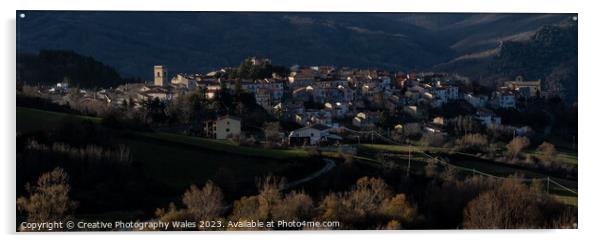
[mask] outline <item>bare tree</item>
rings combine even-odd
[[[456,144],[459,149],[463,151],[474,152],[480,152],[485,151],[488,145],[488,141],[486,136],[481,134],[475,133],[477,134],[467,134],[460,138],[456,140]]]
[[[319,218],[323,220],[344,220],[343,216],[350,215],[346,213],[346,209],[347,210],[342,201],[342,195],[333,193],[330,193],[320,202],[319,209],[321,213]]]
[[[414,206],[408,201],[405,194],[398,194],[393,197],[385,199],[381,204],[380,213],[389,218],[405,221],[405,222],[410,221],[414,218],[416,214],[416,210]]]
[[[348,196],[355,211],[359,211],[372,212],[376,211],[379,206],[385,199],[391,195],[391,191],[386,183],[382,179],[378,178],[374,178],[362,177],[357,181],[354,189],[350,192]]]
[[[233,206],[233,210],[229,218],[234,221],[255,220],[261,219],[258,213],[259,203],[258,196],[245,196],[234,202]]]
[[[272,218],[274,207],[279,204],[282,199],[281,191],[285,183],[284,179],[269,176],[257,182],[257,186],[259,191],[258,195],[244,197],[234,202],[232,214],[230,216],[231,219],[236,221],[253,220],[267,220]]]
[[[68,217],[73,210],[77,208],[78,203],[69,198],[70,186],[68,183],[68,174],[61,168],[58,167],[51,171],[44,173],[39,177],[35,186],[26,185],[27,192],[29,193],[29,197],[19,197],[17,200],[17,209],[26,213],[28,222],[37,222],[60,221]]]
[[[361,177],[350,191],[339,193],[332,193],[326,196],[320,203],[318,209],[319,215],[317,218],[324,220],[335,220],[343,222],[345,226],[355,230],[358,223],[362,227],[366,226],[367,219],[377,228],[382,228],[384,224],[386,228],[397,229],[401,227],[400,222],[407,222],[412,220],[416,214],[416,210],[403,193],[392,196],[392,192],[389,186],[380,178]],[[390,222],[393,220],[397,222]]]
[[[313,206],[313,201],[311,197],[303,192],[291,192],[283,198],[276,203],[272,210],[272,215],[275,220],[295,220],[310,219]]]
[[[200,190],[194,185],[191,186],[188,191],[185,192],[182,198],[182,201],[186,206],[189,212],[193,215],[196,220],[209,220],[214,219],[220,216],[223,211],[224,207],[223,202],[223,195],[221,189],[215,185],[212,181],[208,181],[202,189]]]
[[[550,164],[556,157],[557,152],[554,145],[550,143],[546,142],[543,142],[542,144],[538,146],[537,150],[540,154],[541,152],[541,158],[546,164]]]
[[[376,213],[380,207],[382,202],[392,194],[387,184],[382,179],[363,177],[359,179],[351,190],[343,193],[335,194],[330,194],[329,196],[325,197],[320,206],[322,214],[321,217],[325,219],[346,220],[354,221],[354,218],[362,218],[368,215]]]
[[[280,129],[280,125],[279,122],[265,122],[263,125],[263,130],[266,141],[266,146],[271,147],[281,142],[281,138],[279,133]]]
[[[526,148],[530,143],[529,139],[525,137],[520,136],[512,139],[506,146],[508,154],[509,157],[514,160],[518,157],[524,148]]]
[[[384,230],[401,230],[402,228],[400,222],[397,220],[392,220],[388,222],[387,225],[382,228]]]
[[[492,190],[482,193],[476,198],[469,202],[464,211],[464,227],[478,229],[499,229],[534,228],[541,227],[543,219],[541,212],[538,206],[539,197],[536,191],[532,190],[515,179],[510,178],[505,180],[497,187]]]
[[[269,176],[262,180],[257,183],[259,190],[258,198],[259,204],[258,213],[262,219],[268,219],[272,218],[272,210],[275,205],[281,200],[282,196],[281,191],[285,184],[285,180],[281,178],[277,178],[272,176]]]
[[[189,220],[193,219],[194,216],[187,210],[183,209],[178,209],[174,203],[170,203],[167,209],[159,208],[155,211],[155,215],[158,217],[159,221],[165,222],[178,221]],[[173,225],[170,224],[170,229],[174,230]],[[147,230],[153,230],[151,229],[144,229]],[[156,230],[158,229],[153,229]]]

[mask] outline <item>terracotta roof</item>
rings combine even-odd
[[[241,121],[241,118],[235,116],[229,115],[226,115],[218,117],[218,120],[226,119],[229,118],[235,120]]]

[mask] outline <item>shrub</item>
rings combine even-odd
[[[398,194],[392,197],[392,192],[389,186],[380,178],[361,177],[356,183],[350,191],[339,193],[332,193],[328,195],[321,201],[318,209],[319,213],[318,218],[324,220],[336,220],[342,222],[345,227],[356,229],[369,227],[371,225],[377,228],[384,224],[388,224],[391,220],[396,220],[398,223],[410,221],[415,215],[416,209],[409,202],[404,194]]]
[[[72,201],[69,197],[69,193],[71,188],[68,183],[69,176],[63,169],[58,167],[53,170],[43,174],[39,177],[35,186],[26,185],[26,188],[29,194],[29,197],[19,197],[16,202],[18,211],[26,212],[27,216],[27,220],[30,222],[39,222],[60,221],[66,219],[74,209],[78,206],[78,202]]]
[[[156,209],[155,214],[158,217],[159,221],[166,222],[190,220],[191,220],[195,217],[187,210],[182,209],[178,209],[174,203],[170,203],[167,209],[164,209],[160,208]],[[174,231],[173,225],[170,224],[170,229]],[[144,229],[147,230],[159,230],[157,229]]]
[[[194,216],[195,220],[211,220],[216,218],[220,216],[224,208],[223,202],[223,195],[221,189],[215,185],[212,181],[208,181],[200,191],[194,184],[184,194],[182,198],[182,202],[186,205],[188,211]]]
[[[488,141],[485,135],[479,134],[468,134],[466,135],[465,135],[461,138],[456,140],[456,144],[459,150],[469,152],[481,152],[485,151],[488,145]]]
[[[257,186],[259,191],[258,195],[244,197],[234,202],[233,212],[230,217],[233,220],[267,220],[272,218],[274,208],[279,204],[282,199],[281,191],[285,183],[285,180],[269,176],[264,179],[257,182]]]
[[[523,149],[529,146],[530,142],[528,138],[520,136],[513,138],[506,146],[508,155],[512,160],[513,160],[517,158],[519,156]]]
[[[409,203],[407,199],[405,194],[398,194],[393,197],[385,199],[381,204],[380,213],[386,217],[389,218],[406,221],[409,221],[414,218],[416,214],[415,207]]]
[[[387,223],[387,225],[382,229],[387,230],[398,230],[402,229],[400,222],[396,220],[392,220]]]
[[[258,216],[259,201],[257,196],[245,196],[235,201],[233,205],[233,211],[229,217],[234,221],[254,220],[258,220],[262,218],[259,214]]]
[[[544,142],[542,144],[538,146],[537,150],[541,155],[541,159],[544,163],[549,164],[550,164],[555,160],[557,152],[554,145],[550,143]]]
[[[129,148],[122,144],[117,145],[117,149],[111,149],[92,144],[90,144],[77,148],[65,143],[59,142],[53,143],[49,146],[39,143],[35,140],[31,140],[26,148],[31,151],[47,152],[64,155],[70,160],[77,160],[97,163],[102,162],[118,163],[120,164],[127,165],[131,164],[132,156]]]
[[[295,220],[310,219],[312,215],[313,205],[313,201],[311,197],[303,192],[295,192],[295,191],[288,194],[282,199],[277,201],[272,210],[273,219],[278,220],[285,220],[290,221]]]
[[[480,229],[501,229],[532,228],[542,227],[543,217],[539,207],[538,193],[514,179],[510,178],[503,181],[500,185],[489,191],[482,193],[476,198],[469,202],[464,211],[464,222],[463,224],[465,228]]]
[[[270,219],[272,215],[272,211],[274,207],[281,199],[282,195],[280,192],[285,184],[285,181],[286,180],[269,176],[262,181],[258,182],[259,194],[257,195],[259,204],[258,210],[257,210],[260,217],[262,220]]]
[[[426,134],[422,136],[422,143],[423,143],[429,146],[434,146],[439,147],[444,145],[446,141],[446,139],[445,135],[438,133],[426,133]]]
[[[265,139],[265,146],[269,148],[271,148],[279,145],[280,144],[282,139],[279,132],[280,130],[280,126],[279,122],[265,122],[262,127]]]

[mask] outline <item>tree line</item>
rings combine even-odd
[[[94,59],[93,57],[81,55],[71,50],[48,50],[44,49],[36,53],[18,53],[17,58],[17,82],[21,83],[51,85],[61,82],[69,83],[72,86],[78,86],[82,88],[109,87],[120,85],[123,81],[119,73],[113,68]]]
[[[542,192],[542,183],[537,182],[527,185],[512,177],[501,180],[477,176],[468,177],[462,180],[456,178],[453,171],[447,170],[437,175],[440,186],[430,185],[429,192],[436,193],[423,205],[449,211],[420,211],[417,203],[404,193],[398,193],[381,178],[369,177],[365,176],[360,178],[347,190],[339,192],[332,192],[317,200],[302,190],[283,191],[286,179],[269,176],[257,181],[257,194],[242,197],[230,204],[224,201],[224,195],[220,187],[210,180],[200,188],[192,184],[182,195],[179,202],[171,202],[167,208],[158,208],[155,213],[156,219],[164,222],[179,221],[218,221],[225,225],[230,221],[240,222],[277,220],[294,221],[340,221],[340,227],[327,229],[376,229],[395,230],[415,227],[432,214],[442,213],[439,217],[456,213],[461,215],[462,221],[459,227],[469,229],[513,229],[536,228],[571,228],[576,226],[576,208],[565,207],[549,195]],[[29,222],[42,222],[50,220],[65,220],[74,218],[73,212],[78,208],[79,203],[68,198],[71,188],[68,182],[69,176],[63,169],[58,167],[53,170],[42,174],[34,185],[26,185],[28,195],[17,198],[17,209],[25,214]],[[264,230],[266,229],[229,227],[209,228],[200,227],[196,230]],[[267,229],[308,230],[316,230],[313,228],[269,228]],[[464,196],[443,199],[452,194]]]

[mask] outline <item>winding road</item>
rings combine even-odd
[[[282,189],[285,190],[310,181],[324,174],[334,168],[336,165],[335,161],[331,159],[323,158],[323,159],[326,163],[324,167],[317,171],[305,177],[291,182],[284,185]]]

